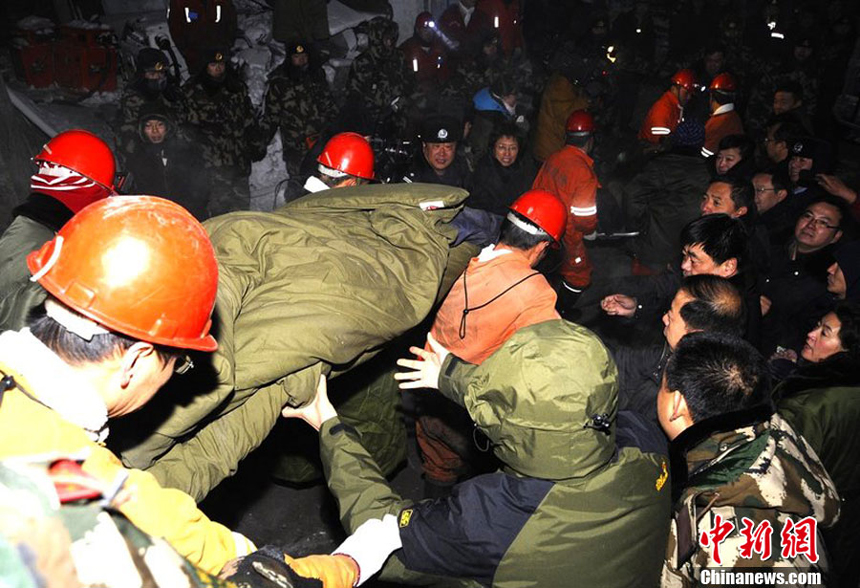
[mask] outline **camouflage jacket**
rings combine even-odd
[[[488,87],[501,77],[506,71],[505,63],[501,59],[491,62],[479,59],[461,61],[457,65],[453,74],[443,90],[443,95],[458,98],[471,103],[473,97],[480,89]]]
[[[353,61],[346,86],[347,94],[362,101],[372,116],[378,118],[396,97],[407,98],[412,92],[411,75],[408,71],[403,53],[393,45],[386,48],[382,40],[391,25],[391,21],[375,17],[368,26],[369,47]]]
[[[698,586],[704,567],[724,570],[758,568],[778,568],[788,571],[826,572],[828,567],[819,529],[812,538],[818,558],[798,552],[784,555],[785,538],[796,523],[799,532],[808,516],[815,520],[812,527],[833,525],[839,515],[839,498],[833,483],[811,447],[784,419],[767,408],[722,415],[693,425],[672,442],[672,479],[675,504],[662,575],[662,587]],[[750,544],[744,534],[770,527],[770,533],[761,533],[762,541],[747,553],[742,549]]]
[[[222,86],[215,91],[208,88],[201,77],[192,78],[182,87],[186,102],[188,130],[200,142],[206,167],[233,167],[246,175],[250,174],[250,164],[253,159],[252,141],[256,128],[255,113],[245,84],[233,73],[228,71],[227,78]]]
[[[264,146],[270,142],[276,130],[280,129],[283,146],[284,159],[289,163],[295,161],[297,165],[308,149],[307,138],[320,134],[337,113],[337,108],[326,81],[322,75],[307,75],[300,78],[291,77],[280,68],[271,79],[265,98],[265,111],[260,122],[260,137]]]

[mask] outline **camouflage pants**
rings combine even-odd
[[[212,190],[208,206],[208,210],[211,216],[216,216],[230,212],[250,209],[250,199],[249,174],[232,167],[219,167],[206,170],[213,174]]]

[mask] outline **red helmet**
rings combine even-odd
[[[108,145],[101,139],[95,135],[85,130],[74,129],[60,133],[47,142],[33,160],[47,162],[63,166],[76,172],[100,184],[110,191],[114,192],[115,164],[114,156]]]
[[[693,90],[695,86],[695,75],[690,69],[681,69],[672,76],[671,81],[673,85],[676,85],[689,91]]]
[[[424,28],[436,28],[436,24],[433,18],[431,13],[426,11],[420,13],[416,18],[414,26],[416,30]]]
[[[558,197],[547,191],[535,189],[525,192],[510,206],[510,210],[514,211],[551,236],[556,242],[560,241],[566,227],[568,215],[567,208]]]
[[[214,249],[204,228],[190,213],[174,202],[151,196],[121,196],[98,201],[84,208],[62,227],[55,238],[27,256],[27,265],[35,280],[66,306],[109,329],[149,343],[213,352],[218,344],[209,333],[217,289],[218,271]]]
[[[324,166],[346,175],[350,175],[369,180],[374,178],[374,154],[369,142],[360,135],[352,131],[335,135],[327,142],[317,161]]]
[[[595,124],[593,116],[584,110],[575,110],[569,116],[566,123],[566,132],[571,133],[592,133],[595,129]]]
[[[709,91],[735,92],[737,88],[735,80],[729,73],[720,73],[712,81],[709,87]]]

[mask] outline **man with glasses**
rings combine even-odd
[[[91,507],[120,513],[150,537],[162,538],[201,570],[216,575],[226,562],[256,549],[250,540],[207,518],[197,507],[193,498],[179,490],[163,488],[150,473],[124,468],[117,457],[104,447],[110,420],[134,412],[147,403],[175,372],[184,373],[191,367],[187,351],[213,352],[218,345],[209,332],[218,281],[218,268],[213,247],[203,226],[179,205],[157,197],[131,196],[99,200],[82,210],[60,229],[56,237],[26,257],[31,276],[49,295],[44,305],[31,315],[28,328],[0,333],[0,459],[45,466],[56,459],[67,459],[72,469],[64,490],[69,500],[83,500]],[[69,498],[68,486],[87,491]]]
[[[769,171],[762,171],[753,176],[752,181],[754,192],[755,205],[760,223],[765,227],[768,233],[771,246],[785,243],[792,233],[796,219],[800,212],[796,206],[797,201],[789,198],[790,183],[787,175],[778,169]]]
[[[761,302],[763,321],[763,335],[762,350],[767,355],[775,351],[777,347],[796,349],[802,345],[805,335],[814,325],[818,318],[828,311],[833,301],[832,297],[827,291],[827,269],[832,263],[832,249],[843,235],[843,225],[848,219],[846,207],[842,201],[832,196],[818,198],[807,206],[797,219],[792,237],[771,252],[772,269],[763,281]]]

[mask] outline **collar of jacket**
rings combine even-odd
[[[13,209],[13,217],[18,216],[23,216],[35,221],[46,226],[56,232],[67,222],[72,218],[73,212],[60,201],[48,195],[36,192],[32,192],[22,204]]]
[[[27,391],[36,400],[54,411],[66,420],[80,427],[84,430],[89,438],[96,442],[103,442],[108,434],[108,422],[107,409],[102,398],[71,367],[40,341],[27,328],[20,331],[7,331],[0,334],[0,360],[17,380],[22,379],[27,382]]]
[[[847,352],[841,352],[819,363],[809,363],[805,365],[800,365],[774,392],[775,398],[785,398],[806,390],[836,387],[853,387],[860,386],[860,363]]]
[[[564,149],[568,151],[568,153],[580,158],[585,161],[589,168],[593,170],[593,158],[581,148],[573,145],[565,144]]]
[[[735,106],[734,103],[728,103],[720,106],[713,112],[712,116],[718,116],[735,110]]]
[[[696,423],[684,431],[670,443],[670,453],[673,493],[673,501],[677,499],[690,484],[695,482],[695,478],[741,447],[748,444],[762,433],[774,411],[771,405],[767,404],[740,411],[731,412]]]

